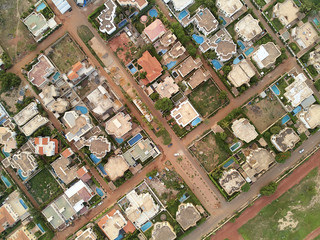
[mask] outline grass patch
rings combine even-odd
[[[314,83],[315,88],[319,91],[320,91],[320,79],[318,80]]]
[[[41,207],[43,207],[63,192],[57,181],[55,179],[47,169],[44,169],[41,171],[28,181],[26,185],[27,186],[30,193]]]
[[[278,31],[282,29],[283,29],[284,25],[282,24],[278,18],[275,18],[271,21],[276,30]]]
[[[257,4],[258,5],[261,7],[262,7],[267,4],[266,3],[264,0],[255,0],[255,1]]]
[[[91,40],[94,36],[94,35],[88,27],[84,25],[82,25],[77,28],[77,33],[82,40],[82,41],[86,43]]]
[[[62,73],[66,73],[71,69],[74,64],[82,60],[86,57],[77,45],[69,35],[70,34],[67,34],[61,38],[52,46],[51,46],[53,50],[48,54],[48,56]]]
[[[220,96],[220,91],[216,86],[211,79],[204,83],[203,83],[195,89],[193,90],[189,96],[189,99],[191,103],[200,114],[204,117],[206,117],[210,115],[226,103],[227,99],[221,99]]]
[[[303,239],[311,232],[315,229],[320,226],[320,216],[318,213],[320,209],[319,196],[319,176],[318,169],[314,169],[297,185],[290,189],[279,198],[261,210],[257,216],[249,221],[238,230],[245,240],[252,239]]]

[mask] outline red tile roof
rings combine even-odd
[[[44,154],[43,147],[41,145],[39,148],[39,155],[43,155]]]
[[[50,139],[51,142],[52,140],[55,144],[55,153],[56,155],[59,151],[58,146],[58,140],[56,139]]]
[[[65,149],[61,154],[63,157],[67,158],[71,156],[72,154],[73,156],[73,153],[71,149],[69,148]]]
[[[157,39],[163,34],[167,31],[164,25],[160,19],[157,19],[148,26],[144,29],[144,33],[148,36],[151,41],[153,42]]]
[[[127,233],[133,233],[136,229],[132,222],[129,220],[128,219],[127,225],[122,229]]]
[[[34,140],[34,141],[37,146],[40,142],[40,138],[36,137]]]
[[[49,138],[45,137],[43,138],[42,139],[42,145],[47,145],[49,141]]]
[[[72,71],[68,74],[68,78],[71,80],[73,80],[79,77],[80,76],[76,73],[82,68],[83,68],[83,66],[81,62],[78,62],[72,66]]]
[[[159,62],[155,57],[151,56],[151,55],[147,50],[146,53],[145,51],[140,59],[138,59],[138,64],[143,68],[142,71],[144,71],[147,73],[146,77],[149,82],[151,82],[155,80],[162,74],[162,70],[163,70],[160,63]]]
[[[77,170],[77,174],[80,179],[86,172],[86,169],[83,167],[85,166],[81,167],[81,168]]]

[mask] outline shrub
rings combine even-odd
[[[284,153],[280,153],[276,155],[275,160],[279,163],[284,163],[286,160],[287,159],[291,156],[291,152],[282,152]]]
[[[157,169],[155,169],[151,171],[146,174],[147,177],[152,177],[152,178],[156,176],[158,172]]]
[[[250,189],[250,185],[247,181],[241,188],[242,192],[248,192]]]
[[[281,127],[279,126],[273,126],[272,128],[271,126],[270,132],[273,134],[277,134],[281,131]]]
[[[269,196],[271,195],[276,191],[278,184],[274,182],[270,182],[269,184],[265,186],[260,189],[260,194],[264,196]]]

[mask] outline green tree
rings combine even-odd
[[[274,182],[270,182],[269,184],[265,186],[260,189],[260,194],[264,196],[269,196],[271,195],[276,191],[278,184]]]
[[[195,57],[196,55],[197,49],[191,44],[190,43],[187,47],[187,50],[192,57]]]
[[[145,72],[140,72],[140,79],[145,79],[147,74],[147,72],[143,71]]]
[[[1,91],[4,92],[5,92],[11,89],[11,88],[15,88],[19,86],[21,82],[21,80],[18,76],[13,73],[3,72],[1,72],[0,75]]]
[[[242,191],[244,192],[248,192],[250,189],[250,185],[247,181],[241,188]]]
[[[154,101],[158,101],[160,97],[159,93],[155,92],[153,92],[150,96],[150,98]]]
[[[227,100],[228,98],[227,92],[225,91],[221,91],[219,95],[219,99],[223,100]]]
[[[171,100],[168,98],[161,98],[163,99],[159,99],[155,104],[155,108],[158,110],[165,112],[171,110],[173,108],[173,104]]]

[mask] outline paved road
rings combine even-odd
[[[314,149],[320,142],[320,132],[313,135],[306,141],[295,151],[292,154],[292,155],[285,163],[276,165],[267,172],[252,185],[248,193],[241,193],[240,195],[220,209],[223,214],[217,214],[213,217],[211,217],[199,227],[195,229],[192,233],[185,238],[185,240],[189,240],[202,239],[199,237],[208,233],[216,227],[218,226],[219,222],[231,216],[239,209],[243,206],[249,201],[259,194],[260,189],[267,184],[283,174],[287,170],[294,166],[302,156],[298,151],[303,148],[305,149],[304,153],[306,155]],[[318,151],[314,158],[318,159],[320,155]],[[227,232],[232,230],[228,228]],[[216,238],[220,240],[225,238]]]

